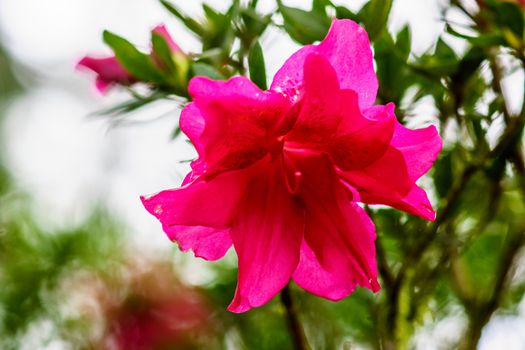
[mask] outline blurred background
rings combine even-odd
[[[87,54],[112,54],[100,37],[104,29],[112,30],[147,51],[151,28],[162,22],[185,53],[200,53],[202,41],[155,0],[0,0],[0,349],[292,349],[292,345],[279,299],[243,315],[233,315],[225,310],[235,289],[237,257],[231,252],[218,263],[209,263],[182,252],[164,235],[158,222],[144,210],[138,196],[178,186],[196,153],[184,137],[173,137],[181,106],[169,100],[159,100],[124,115],[106,115],[99,113],[127,100],[130,92],[116,87],[103,97],[94,87],[92,74],[74,69],[79,59]],[[421,63],[420,70],[438,74],[433,81],[452,92],[447,80],[459,71],[473,70],[479,80],[469,84],[468,91],[481,90],[471,115],[465,100],[449,107],[446,92],[441,96],[428,84],[417,90],[399,83],[399,94],[384,92],[396,105],[410,127],[420,127],[433,123],[439,125],[446,144],[437,169],[422,181],[437,208],[442,208],[457,188],[469,187],[453,214],[449,215],[446,227],[429,249],[424,261],[415,260],[423,270],[403,271],[403,256],[410,256],[411,239],[428,228],[417,219],[382,208],[372,208],[391,272],[381,271],[386,292],[373,295],[362,289],[336,304],[292,288],[309,344],[315,349],[387,349],[391,348],[446,349],[459,347],[472,328],[480,330],[478,349],[525,349],[525,268],[521,241],[509,233],[517,226],[520,233],[524,227],[523,176],[504,160],[501,171],[487,164],[491,182],[478,175],[465,179],[465,160],[482,151],[476,141],[482,137],[488,151],[495,150],[508,124],[504,114],[520,115],[523,102],[524,70],[505,44],[496,54],[502,70],[501,85],[493,87],[489,55],[475,63],[464,60],[473,42],[451,34],[447,27],[452,22],[468,36],[477,36],[469,17],[452,2],[429,0],[394,0],[386,28],[398,45],[404,25],[410,25],[409,61]],[[269,80],[289,55],[302,45],[279,25],[269,26],[261,37]],[[483,295],[501,275],[508,287],[487,316]],[[200,1],[171,1],[191,17],[204,18]],[[382,328],[394,327],[380,311],[384,303],[397,310],[395,335]],[[388,276],[393,272],[412,276],[399,282],[396,296],[388,291]],[[356,15],[367,1],[331,1]],[[500,257],[509,255],[508,247],[516,247],[508,267],[512,276],[497,269]],[[272,0],[260,0],[256,10],[261,14],[274,13],[278,5]],[[387,62],[402,64],[389,57],[381,38],[373,49]],[[207,0],[207,4],[220,11],[227,11],[231,1]],[[309,11],[311,2],[288,0],[285,5]],[[473,13],[479,11],[476,1],[463,1],[462,6]],[[470,125],[468,120],[484,114],[491,120]],[[498,191],[498,204],[487,209],[481,206],[495,202],[489,191]],[[448,58],[437,52],[440,40],[446,47]],[[381,80],[386,69],[377,62]],[[503,95],[503,105],[491,103]],[[477,243],[465,245],[471,234]],[[279,12],[272,19],[283,24]],[[480,326],[473,326],[475,319],[483,319]],[[446,260],[439,254],[447,250]]]

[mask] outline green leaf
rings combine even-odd
[[[323,39],[327,33],[330,26],[330,20],[326,14],[322,15],[316,12],[310,11],[312,12],[305,11],[301,9],[289,7],[284,5],[279,0],[279,8],[284,20],[284,27],[287,32],[292,38],[294,40],[304,45],[312,43]]]
[[[168,44],[164,38],[160,34],[156,33],[152,33],[152,39],[151,37],[152,47],[153,51],[156,56],[162,63],[168,71],[173,72],[175,69],[175,65],[172,56],[172,52]]]
[[[163,71],[163,75],[171,91],[172,92],[180,96],[187,97],[188,70],[189,71],[190,60],[184,53],[178,52],[173,52],[170,48],[164,37],[156,33],[152,33],[152,48],[154,57],[157,63]]]
[[[313,0],[312,5],[312,10],[313,12],[322,13],[326,13],[326,7],[330,5],[330,1],[328,0]]]
[[[239,29],[239,35],[240,39],[250,43],[256,38],[261,36],[271,22],[271,14],[265,15],[264,16],[258,13],[252,8],[243,8],[240,13],[242,20],[242,25]]]
[[[186,27],[196,34],[200,36],[204,34],[204,29],[200,23],[190,17],[183,14],[176,6],[165,0],[160,0],[161,4],[172,14],[180,20],[181,20]]]
[[[261,45],[257,40],[252,46],[249,53],[248,60],[250,76],[251,80],[260,88],[263,90],[267,90],[266,71],[264,57]]]
[[[336,14],[336,18],[341,19],[350,19],[354,21],[359,22],[361,21],[359,16],[347,8],[343,6],[336,6],[335,8]]]
[[[100,115],[117,116],[130,113],[145,106],[167,97],[167,93],[160,91],[153,91],[150,95],[146,96],[141,96],[137,94],[132,92],[133,98],[127,101],[125,101],[112,107],[95,112],[94,115]]]
[[[373,41],[378,38],[385,28],[387,24],[388,19],[392,5],[393,0],[371,0],[366,11],[365,24],[370,40]]]
[[[441,59],[446,59],[455,60],[457,57],[455,53],[449,45],[444,41],[440,38],[439,37],[436,47],[435,51],[435,55],[439,57]]]
[[[229,57],[233,42],[235,39],[234,20],[236,20],[238,16],[238,5],[235,1],[224,14],[204,4],[202,5],[206,20],[203,26],[203,33],[200,35],[203,49],[205,51],[214,48],[221,48],[224,57]]]
[[[434,183],[438,194],[440,198],[446,197],[453,185],[454,176],[453,171],[453,156],[454,152],[447,152],[439,158],[435,165],[434,176]]]
[[[410,50],[409,34],[408,30],[400,32],[395,45],[390,34],[385,30],[380,37],[375,41],[374,46],[377,68],[377,74],[380,82],[379,87],[379,92],[383,99],[387,101],[391,101],[399,105],[408,87],[414,83],[414,79],[410,77],[410,73],[407,65],[407,61]]]
[[[409,56],[411,49],[411,36],[410,29],[408,25],[407,25],[397,34],[396,41],[396,47],[401,59],[403,60],[407,60]]]
[[[204,3],[202,6],[206,19],[214,25],[218,27],[222,27],[225,26],[226,22],[229,19],[225,15],[217,11],[208,5]]]
[[[105,43],[112,48],[117,59],[129,73],[138,79],[147,82],[153,82],[159,84],[164,84],[165,82],[163,75],[158,70],[158,69],[153,62],[150,56],[141,52],[127,40],[108,31],[104,31],[103,36]]]
[[[437,43],[434,51],[430,53],[425,53],[415,64],[410,64],[413,69],[420,72],[436,78],[444,77],[453,74],[457,71],[458,59],[456,55],[452,49],[440,38]]]
[[[471,36],[460,33],[453,28],[450,24],[446,24],[445,29],[446,32],[458,38],[465,39],[475,46],[484,47],[503,45],[505,44],[505,40],[503,36],[502,36],[500,32],[483,34],[476,37]]]
[[[192,65],[192,70],[193,76],[204,76],[217,80],[222,80],[226,78],[216,69],[212,66],[208,64],[200,62],[197,62]]]
[[[490,298],[494,282],[497,277],[499,262],[504,249],[505,239],[505,235],[501,233],[506,231],[503,226],[494,224],[489,229],[487,233],[477,237],[461,256],[462,278],[466,288],[465,291],[470,297],[474,297],[478,300],[486,300]]]

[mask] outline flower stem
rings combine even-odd
[[[287,322],[290,330],[295,350],[306,350],[310,348],[307,344],[305,336],[297,315],[294,305],[290,290],[289,285],[286,285],[281,292],[281,301],[286,311]]]

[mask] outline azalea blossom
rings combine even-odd
[[[110,87],[116,84],[125,86],[130,85],[138,81],[117,59],[115,56],[112,56],[100,58],[89,56],[84,56],[77,64],[77,68],[86,68],[96,73],[97,77],[95,81],[95,85],[98,91],[102,93],[106,93]],[[160,24],[151,31],[163,37],[171,51],[175,54],[183,53],[182,51],[172,38],[164,25]],[[151,54],[154,61],[157,62],[155,53],[153,51]]]
[[[292,279],[305,290],[331,300],[340,300],[360,286],[376,292],[379,288],[375,258],[375,230],[372,221],[358,203],[385,204],[431,220],[436,216],[424,190],[414,183],[431,167],[441,148],[441,140],[434,126],[411,131],[396,121],[393,104],[374,105],[378,86],[369,39],[364,29],[351,20],[334,20],[326,38],[317,45],[305,46],[291,56],[277,73],[269,90],[263,91],[245,77],[234,77],[226,81],[218,81],[203,77],[192,78],[188,90],[193,99],[181,112],[180,126],[195,146],[199,156],[180,188],[168,190],[141,198],[146,209],[159,219],[168,237],[177,242],[182,250],[193,250],[196,256],[209,260],[221,259],[233,244],[238,257],[238,283],[234,298],[228,309],[234,312],[242,312],[266,303]]]
[[[214,329],[210,315],[212,311],[204,296],[199,291],[182,285],[174,276],[170,266],[162,263],[157,263],[146,267],[150,270],[140,271],[140,266],[129,266],[135,268],[129,288],[129,293],[123,301],[121,294],[117,303],[110,305],[106,311],[108,323],[101,344],[94,344],[94,348],[122,350],[179,349],[200,348],[204,345],[199,343],[199,339],[212,337]],[[109,290],[117,294],[119,291]]]

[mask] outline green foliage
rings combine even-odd
[[[59,318],[58,310],[59,302],[57,291],[60,281],[74,269],[93,270],[100,274],[110,273],[112,268],[119,260],[119,233],[115,228],[115,224],[102,212],[96,213],[80,226],[59,232],[46,232],[30,219],[28,213],[15,211],[2,218],[0,225],[3,233],[0,237],[0,283],[3,287],[0,291],[0,305],[2,305],[0,316],[0,332],[5,340],[11,343],[22,336],[32,322],[48,318],[56,320]],[[5,209],[6,203],[1,202],[0,207]],[[3,345],[0,339],[0,345],[8,347],[9,343]]]

